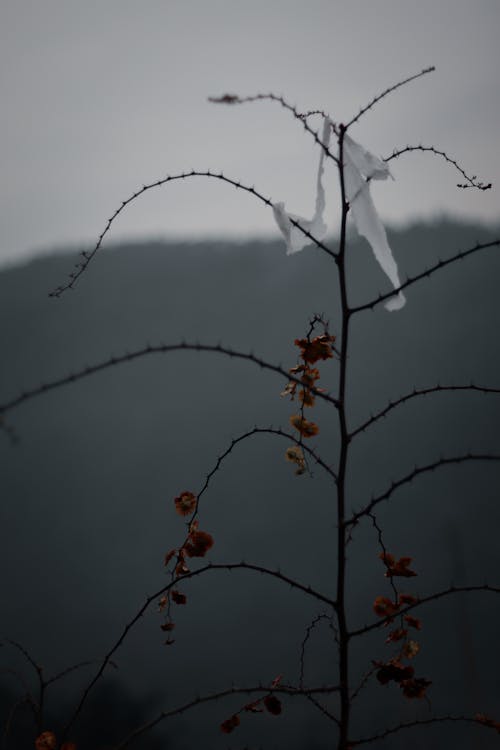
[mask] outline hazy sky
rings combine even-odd
[[[391,95],[352,129],[351,135],[376,153],[387,157],[396,146],[421,143],[443,148],[479,178],[500,184],[499,0],[489,0],[221,0],[0,0],[1,184],[0,263],[66,244],[90,243],[99,234],[112,210],[141,184],[191,167],[220,169],[304,216],[312,215],[318,154],[312,141],[288,113],[270,102],[227,108],[207,103],[207,96],[230,91],[244,95],[271,91],[282,94],[301,109],[323,108],[337,121],[347,120],[376,93],[425,66],[436,65],[438,71]],[[127,237],[277,234],[270,210],[249,196],[217,182],[195,178],[147,193],[117,221],[109,240]],[[394,222],[441,213],[499,221],[498,187],[487,193],[455,188],[460,176],[438,159],[420,154],[405,156],[393,164],[394,182],[374,186],[375,201],[383,217]],[[326,173],[329,226],[333,232],[338,226],[336,175],[331,166]]]

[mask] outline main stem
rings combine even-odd
[[[337,590],[336,594],[339,638],[340,726],[338,750],[347,750],[348,742],[350,707],[349,684],[349,636],[347,628],[345,605],[346,559],[345,496],[345,482],[349,440],[346,419],[346,384],[348,341],[350,312],[348,307],[345,270],[346,224],[349,206],[346,200],[343,166],[343,150],[345,127],[340,124],[339,147],[339,165],[342,211],[339,251],[337,261],[342,313],[342,319],[338,408],[340,432],[340,451],[338,467],[337,492],[337,541],[338,547]]]

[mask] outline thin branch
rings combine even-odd
[[[389,566],[387,562],[388,551],[386,547],[385,543],[383,539],[383,532],[380,526],[377,521],[375,514],[372,511],[367,514],[372,521],[372,523],[377,533],[378,542],[380,547],[382,551],[382,559],[387,571],[389,571]],[[394,576],[390,575],[389,578],[389,584],[392,589],[394,597],[394,602],[397,602],[399,593],[396,587],[394,580]]]
[[[408,145],[400,149],[395,149],[391,155],[383,160],[387,162],[406,153],[417,152],[429,152],[442,158],[456,169],[463,177],[466,181],[466,184],[457,184],[457,187],[464,189],[472,187],[482,191],[490,190],[493,183],[485,183],[478,180],[476,175],[469,176],[458,163],[458,162],[447,155],[447,153],[432,146],[417,145],[413,146]]]
[[[20,707],[25,704],[29,705],[34,713],[36,720],[36,708],[30,695],[25,695],[15,701],[11,708],[4,724],[3,739],[3,746],[7,748],[8,742],[8,737],[10,733],[15,715]]]
[[[362,677],[359,684],[356,689],[352,693],[350,699],[352,704],[366,686],[368,684],[369,680],[374,673],[377,669],[377,667],[371,667]]]
[[[353,525],[357,523],[359,519],[370,514],[373,508],[383,501],[388,499],[398,488],[413,481],[418,476],[435,470],[446,465],[459,464],[470,461],[500,461],[500,455],[490,454],[477,454],[467,453],[467,454],[445,458],[441,458],[435,462],[419,467],[415,467],[413,471],[400,479],[392,482],[388,490],[372,499],[365,508],[357,512],[349,519],[345,521],[346,526]]]
[[[435,71],[435,66],[431,66],[399,82],[383,91],[382,93],[376,96],[364,107],[360,109],[359,113],[348,122],[346,126],[346,130],[348,128],[356,122],[368,111],[374,107],[374,105],[384,98],[389,94],[410,82],[419,78],[427,74]]]
[[[19,438],[14,427],[8,423],[3,419],[0,414],[0,431],[4,432],[10,441],[11,445],[15,445],[19,442]]]
[[[141,618],[152,603],[171,589],[190,579],[210,571],[229,571],[241,569],[257,572],[275,578],[288,585],[326,604],[335,609],[336,605],[335,601],[325,596],[319,592],[290,578],[279,571],[275,571],[259,565],[243,562],[230,564],[214,564],[210,563],[199,569],[178,577],[168,583],[147,598],[145,602],[124,628],[120,636],[104,657],[97,672],[85,689],[72,716],[64,728],[63,737],[64,741],[82,709],[90,692],[102,675],[106,667],[110,662],[112,657],[122,644],[130,631]]]
[[[169,711],[163,711],[155,718],[135,730],[117,745],[113,750],[122,750],[129,745],[142,734],[152,729],[159,723],[165,719],[180,715],[189,710],[205,703],[216,701],[231,695],[240,694],[257,694],[261,693],[270,694],[281,694],[293,697],[298,696],[303,696],[327,694],[338,692],[339,686],[326,686],[314,688],[308,688],[302,689],[291,686],[280,686],[272,688],[259,685],[248,687],[232,687],[225,690],[203,696],[198,696],[192,700],[176,708]]]
[[[415,727],[438,723],[451,722],[460,722],[464,723],[481,724],[478,720],[472,717],[460,716],[447,715],[443,716],[433,717],[426,719],[417,719],[407,722],[401,723],[378,734],[372,736],[351,741],[351,746],[355,747],[359,745],[373,742],[385,738],[390,735],[406,729],[410,729]]]
[[[446,589],[432,594],[425,597],[419,597],[415,603],[406,606],[399,609],[397,613],[403,615],[412,610],[426,603],[434,601],[453,594],[471,592],[484,592],[500,594],[500,587],[492,586],[488,584],[478,584],[480,585],[460,586],[451,586]],[[355,630],[349,631],[349,638],[357,637],[377,629],[393,621],[394,615],[380,618],[380,619]]]
[[[474,391],[482,393],[491,393],[500,394],[500,388],[496,388],[476,385],[472,383],[468,385],[438,385],[426,388],[419,389],[415,388],[412,392],[404,395],[396,400],[392,401],[384,408],[373,415],[349,434],[351,439],[358,434],[365,430],[385,416],[392,410],[406,402],[415,398],[435,393],[454,391]]]
[[[43,676],[43,670],[42,666],[38,664],[27,649],[23,645],[16,641],[7,638],[3,641],[12,646],[20,652],[28,662],[35,672],[38,680],[38,701],[35,701],[32,697],[30,691],[27,691],[27,696],[31,703],[35,716],[35,720],[37,724],[38,731],[41,731],[43,720],[44,699],[45,695],[46,683]]]
[[[92,666],[97,664],[101,664],[99,660],[88,660],[73,665],[65,669],[46,680],[45,685],[48,686],[55,682],[80,669],[87,666]],[[117,666],[114,662],[110,661],[108,663],[111,667],[117,668]]]
[[[305,662],[305,649],[312,632],[319,622],[326,619],[329,623],[329,627],[333,631],[335,640],[338,644],[338,634],[333,622],[332,616],[322,613],[315,617],[306,629],[305,635],[301,644],[300,661],[300,670],[299,685],[302,689],[304,684]]]
[[[120,204],[108,219],[105,227],[99,236],[95,245],[91,251],[84,251],[80,252],[81,259],[75,264],[74,269],[69,275],[69,281],[57,287],[49,293],[49,297],[60,297],[66,290],[74,288],[77,281],[84,272],[100,248],[105,237],[116,219],[128,205],[146,192],[154,188],[160,187],[170,182],[193,177],[205,177],[219,180],[253,195],[269,207],[273,206],[272,200],[264,196],[253,187],[244,185],[240,182],[227,177],[221,172],[191,170],[191,171],[165,177],[149,184],[145,184]],[[305,229],[295,219],[290,218],[291,223],[296,227],[318,247],[335,259],[335,253],[328,248]]]
[[[359,306],[351,308],[351,314],[365,310],[372,309],[379,304],[392,297],[404,289],[421,280],[429,277],[437,271],[482,249],[500,245],[500,239],[485,243],[478,243],[473,247],[460,252],[445,260],[441,260],[433,266],[417,275],[408,279],[402,284],[388,293],[379,295],[377,299]]]
[[[319,136],[318,132],[313,130],[307,123],[307,117],[314,114],[321,114],[324,118],[329,116],[320,110],[314,110],[304,113],[300,113],[297,108],[290,104],[281,96],[270,93],[267,94],[260,94],[244,97],[240,97],[236,95],[228,94],[218,97],[209,97],[207,101],[217,104],[225,104],[236,105],[253,102],[267,100],[277,102],[285,109],[292,113],[295,119],[302,123],[305,130],[313,137],[315,141],[323,150],[326,156],[332,159],[339,166],[339,160],[323,143]],[[337,128],[331,120],[334,131],[337,133]]]
[[[199,501],[207,489],[213,476],[216,474],[225,458],[229,456],[235,447],[237,445],[250,437],[255,435],[268,434],[282,437],[299,445],[308,453],[315,462],[319,465],[336,481],[336,473],[318,456],[314,450],[303,444],[293,435],[284,431],[279,428],[267,427],[269,428],[254,427],[231,441],[229,446],[217,459],[215,465],[208,474],[206,478],[203,486],[197,496],[197,503],[196,510],[191,519],[190,524],[199,512]]]
[[[301,380],[279,366],[271,364],[251,353],[239,352],[220,345],[205,345],[197,343],[182,342],[177,344],[168,345],[164,344],[156,345],[148,345],[140,349],[117,357],[113,356],[104,361],[63,377],[54,380],[22,393],[4,404],[0,404],[0,414],[4,414],[30,399],[52,390],[72,383],[109,368],[153,354],[164,354],[176,351],[188,351],[209,352],[226,355],[232,358],[250,361],[262,368],[278,373],[289,381],[296,382],[301,386]],[[327,393],[323,393],[320,389],[311,388],[312,393],[336,406],[338,401]]]
[[[334,722],[340,728],[340,722],[338,718],[322,704],[315,698],[311,695],[309,693],[306,697],[317,709],[330,720]]]

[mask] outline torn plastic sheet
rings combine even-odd
[[[297,222],[315,238],[320,241],[326,236],[327,226],[324,222],[323,217],[325,206],[325,195],[322,180],[324,168],[325,151],[322,147],[318,168],[315,212],[313,218],[309,220],[294,214],[288,214],[285,210],[285,204],[281,202],[273,204],[273,213],[277,224],[285,240],[288,255],[298,252],[306,245],[312,242],[303,232],[291,223],[290,219]],[[330,118],[325,118],[321,140],[322,144],[328,149],[332,126]]]
[[[344,141],[344,177],[346,192],[346,198],[350,205],[350,211],[359,234],[365,237],[372,248],[376,259],[396,289],[401,285],[397,266],[388,243],[385,229],[378,215],[370,193],[370,179],[386,179],[390,174],[388,166],[385,162],[368,151],[345,134]],[[391,312],[402,308],[406,301],[404,294],[400,292],[385,303],[385,308]]]

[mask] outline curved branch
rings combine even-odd
[[[0,415],[15,408],[24,402],[47,392],[69,384],[114,366],[135,360],[148,355],[157,354],[164,354],[176,351],[188,351],[209,352],[221,354],[234,358],[250,361],[262,368],[278,373],[288,380],[301,385],[301,380],[279,366],[271,364],[251,353],[243,353],[218,345],[205,345],[197,343],[182,343],[169,345],[164,344],[156,345],[148,345],[138,350],[117,357],[111,356],[109,359],[95,365],[89,366],[79,371],[43,384],[36,388],[24,392],[10,401],[0,405]],[[336,406],[339,402],[327,393],[323,393],[320,389],[310,388],[311,392]]]
[[[305,445],[298,439],[294,435],[287,433],[279,428],[264,428],[254,427],[231,441],[230,446],[218,457],[215,465],[212,470],[208,473],[203,486],[197,496],[197,503],[196,510],[191,521],[195,518],[199,510],[199,500],[207,489],[212,478],[219,469],[223,461],[232,451],[237,444],[254,435],[263,434],[269,434],[282,437],[293,442],[301,448],[336,481],[337,477],[336,473],[318,456],[314,450]]]
[[[351,439],[358,434],[365,430],[385,416],[392,410],[406,402],[418,397],[424,396],[429,394],[450,391],[474,391],[482,393],[500,393],[500,388],[495,388],[471,384],[467,385],[443,385],[438,385],[427,388],[415,389],[410,393],[404,395],[394,401],[389,402],[387,406],[373,415],[349,434]]]
[[[429,277],[435,272],[482,249],[500,245],[500,239],[485,243],[478,243],[473,247],[460,252],[445,260],[441,260],[433,266],[417,275],[408,279],[398,287],[385,294],[379,295],[377,299],[359,306],[351,308],[351,314],[365,310],[372,309],[379,304],[394,296],[404,289],[421,280]]]
[[[243,562],[228,564],[214,564],[210,563],[199,569],[177,577],[148,597],[145,602],[123,629],[122,633],[102,660],[98,670],[83,692],[79,702],[73,714],[64,729],[62,743],[66,739],[74,723],[78,717],[86,701],[89,694],[104,672],[112,657],[120,647],[130,631],[137,623],[152,603],[164,595],[171,589],[178,586],[183,582],[210,571],[230,571],[239,569],[252,571],[273,577],[290,586],[336,609],[336,602],[317,591],[290,578],[279,571],[274,571],[264,566]]]
[[[374,105],[394,91],[410,82],[427,74],[435,71],[435,66],[431,66],[399,82],[383,91],[382,93],[374,97],[365,107],[361,108],[358,114],[349,121],[345,127],[348,128],[356,122],[368,111],[374,107]]]
[[[480,591],[498,594],[500,593],[500,587],[492,586],[488,584],[479,584],[481,585],[460,586],[462,587],[450,586],[449,588],[424,597],[420,598],[414,603],[398,609],[397,615],[403,615],[421,605],[456,593],[473,592],[480,592]],[[389,623],[393,620],[393,616],[388,616],[377,620],[370,624],[349,632],[349,638],[360,636],[377,629]]]
[[[217,104],[227,104],[232,105],[269,100],[279,103],[282,107],[292,113],[295,119],[302,123],[305,130],[313,137],[315,141],[323,150],[326,156],[330,158],[339,166],[339,160],[323,143],[319,136],[318,132],[313,130],[307,123],[307,117],[316,114],[320,114],[325,118],[329,116],[321,110],[312,110],[305,113],[300,113],[297,108],[290,104],[281,96],[270,93],[267,94],[259,94],[251,96],[241,97],[237,95],[228,94],[218,97],[209,97],[207,101]],[[337,129],[334,123],[330,120],[335,131],[337,134]]]
[[[477,180],[477,176],[469,176],[460,165],[443,151],[438,149],[433,146],[425,146],[421,145],[413,146],[407,145],[406,147],[394,150],[391,156],[384,159],[385,163],[404,154],[417,151],[422,152],[428,152],[441,157],[459,171],[466,181],[467,184],[457,184],[457,187],[464,189],[471,187],[484,191],[491,189],[493,183],[487,183]]]
[[[378,734],[372,736],[351,741],[352,747],[373,742],[377,740],[383,739],[390,735],[406,729],[410,729],[419,726],[427,725],[435,723],[456,722],[478,724],[482,723],[473,717],[445,715],[443,716],[433,717],[426,719],[417,719],[407,722],[401,723]]]
[[[381,502],[388,499],[397,489],[406,484],[411,482],[418,476],[435,470],[443,466],[453,464],[458,464],[470,461],[500,461],[500,455],[490,454],[476,454],[468,453],[464,455],[442,458],[430,464],[420,467],[415,467],[413,471],[400,479],[392,482],[391,486],[382,494],[372,499],[365,508],[353,514],[353,516],[345,522],[346,526],[355,525],[361,517],[369,515],[373,508]]]
[[[271,200],[260,193],[252,186],[246,186],[240,182],[227,177],[222,173],[213,172],[209,170],[203,171],[190,170],[191,171],[165,177],[154,182],[144,185],[121,203],[108,219],[105,227],[99,236],[95,245],[91,251],[82,251],[80,255],[82,259],[75,264],[73,272],[69,274],[69,281],[57,287],[49,293],[49,297],[60,297],[66,290],[74,288],[77,281],[84,272],[100,248],[105,237],[116,219],[126,207],[144,193],[154,188],[160,187],[172,181],[194,177],[205,177],[217,179],[249,193],[260,200],[272,209],[273,204]],[[317,246],[336,260],[336,254],[328,248],[305,229],[295,219],[290,218],[291,223],[296,227]]]
[[[327,686],[316,688],[308,688],[302,689],[291,686],[266,687],[259,685],[250,687],[232,687],[222,691],[209,694],[205,696],[199,696],[177,708],[169,711],[163,711],[155,718],[135,730],[117,745],[113,750],[122,750],[138,737],[144,733],[150,730],[164,719],[179,715],[195,707],[204,703],[216,701],[228,696],[236,694],[250,694],[261,693],[268,694],[272,693],[277,694],[282,694],[290,696],[308,696],[318,694],[331,694],[339,691],[339,686]]]
[[[300,670],[299,685],[302,689],[304,685],[305,663],[305,651],[307,643],[313,631],[320,621],[327,620],[334,635],[335,641],[339,644],[338,633],[333,622],[333,618],[325,613],[321,613],[315,617],[306,629],[305,635],[301,644],[300,661]]]

